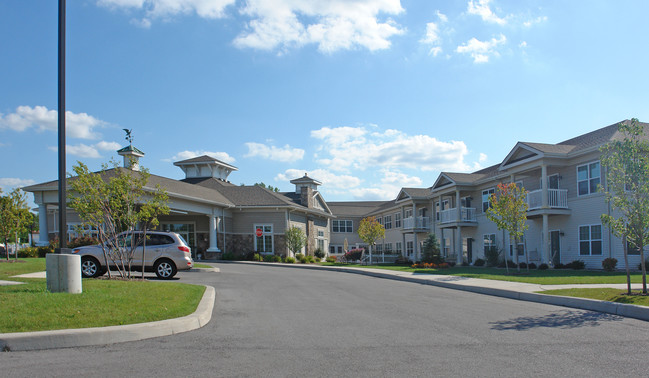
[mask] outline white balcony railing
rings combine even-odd
[[[440,223],[461,222],[476,222],[476,209],[474,208],[461,207],[460,212],[460,220],[458,217],[457,208],[454,208],[440,211],[439,214],[440,215],[439,220]]]
[[[411,217],[403,219],[403,228],[406,229],[429,229],[430,227],[431,221],[430,217],[421,217],[421,216],[415,218]]]
[[[568,209],[567,198],[567,189],[548,189],[548,207],[554,208]],[[542,208],[542,190],[538,189],[540,190],[530,191],[527,196],[528,210],[533,210]]]

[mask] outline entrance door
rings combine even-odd
[[[551,246],[550,247],[551,257],[552,261],[555,266],[559,264],[561,260],[560,251],[560,231],[550,231],[550,242]]]
[[[472,245],[473,239],[471,238],[467,238],[466,241],[467,257],[467,261],[470,265],[473,261],[472,256]]]

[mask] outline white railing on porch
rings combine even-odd
[[[548,207],[553,208],[559,208],[566,209],[568,208],[567,199],[567,189],[548,189]],[[542,190],[540,189],[538,190],[530,191],[527,196],[528,210],[533,210],[542,208]]]
[[[415,218],[411,217],[403,219],[403,228],[406,229],[426,229],[430,228],[431,221],[430,217],[421,217],[421,216]]]
[[[454,208],[440,211],[439,223],[462,222],[476,222],[476,209],[474,208],[461,207],[460,212],[460,219],[458,220],[457,208]]]

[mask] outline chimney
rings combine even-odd
[[[139,158],[144,156],[144,152],[143,152],[136,148],[131,145],[127,146],[129,147],[125,147],[117,151],[119,155],[123,156],[123,162],[124,168],[130,169],[134,171],[139,171],[140,169],[139,162]]]

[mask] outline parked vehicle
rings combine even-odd
[[[175,276],[178,270],[187,270],[192,268],[194,264],[191,255],[191,249],[180,235],[172,232],[148,231],[146,237],[145,261],[144,266],[145,271],[153,271],[160,279],[170,279]],[[87,278],[97,277],[106,273],[108,268],[105,264],[105,260],[101,245],[93,245],[74,248],[71,253],[81,255],[81,265],[82,277]],[[143,234],[140,230],[129,234],[123,233],[118,236],[124,245],[131,246],[131,237],[135,237],[136,248],[131,265],[131,270],[141,271],[142,265]],[[108,264],[114,264],[109,258]]]

